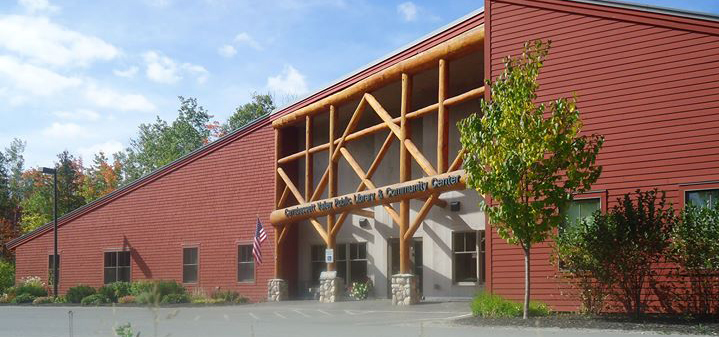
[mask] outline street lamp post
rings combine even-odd
[[[57,215],[57,170],[52,168],[42,167],[42,173],[47,174],[53,174],[53,187],[54,191],[53,202],[54,237],[54,244],[53,267],[53,294],[56,298],[58,295],[59,271],[58,241],[58,237],[57,230],[58,226]]]

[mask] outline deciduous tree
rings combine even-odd
[[[462,147],[465,151],[464,167],[468,175],[468,185],[480,193],[491,197],[492,203],[483,202],[482,207],[500,236],[511,244],[518,244],[524,252],[525,276],[524,318],[527,319],[530,296],[530,254],[532,246],[547,239],[553,229],[563,221],[557,209],[572,199],[572,193],[586,191],[599,177],[602,168],[595,166],[595,160],[604,139],[596,135],[580,135],[582,125],[575,99],[560,98],[548,104],[536,104],[537,78],[549,50],[549,43],[536,42],[526,43],[521,56],[505,58],[504,63],[505,69],[491,86],[491,102],[481,101],[481,114],[473,114],[459,123]]]

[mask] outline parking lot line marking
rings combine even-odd
[[[287,319],[287,317],[283,315],[278,312],[274,312],[275,315],[283,319]]]
[[[328,316],[333,316],[333,315],[323,310],[319,309],[316,311],[320,311],[319,312],[324,314]]]
[[[302,312],[297,309],[294,309],[296,310],[292,310],[299,314],[307,318],[308,318],[312,317]]]
[[[255,320],[260,320],[260,318],[251,312],[248,314]]]

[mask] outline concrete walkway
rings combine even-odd
[[[425,303],[408,307],[393,307],[388,299],[356,302],[343,302],[331,304],[321,304],[314,301],[297,301],[230,306],[162,308],[158,310],[157,336],[171,336],[175,337],[194,336],[275,336],[281,337],[348,336],[376,337],[385,336],[437,336],[441,337],[458,336],[575,336],[579,334],[588,334],[598,336],[623,336],[640,335],[623,332],[582,330],[495,328],[461,326],[451,323],[454,319],[469,316],[468,302]],[[70,336],[69,310],[73,316],[73,337],[98,336],[114,336],[113,330],[115,326],[131,322],[135,333],[140,332],[143,337],[155,336],[153,322],[155,315],[150,309],[138,307],[58,307],[2,306],[0,310],[0,336],[37,337]]]

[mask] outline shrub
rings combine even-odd
[[[136,281],[131,283],[129,294],[137,297],[139,295],[143,293],[149,292],[153,289],[154,285],[155,284],[151,281],[144,280],[140,281]]]
[[[128,282],[116,282],[105,285],[98,289],[98,293],[102,294],[113,302],[117,302],[118,298],[126,296],[130,294],[131,284]]]
[[[7,293],[0,295],[0,303],[11,303],[11,302],[14,297]]]
[[[370,279],[365,282],[353,282],[349,293],[351,297],[357,300],[363,300],[367,298],[372,288],[372,283]]]
[[[41,304],[54,303],[54,298],[52,297],[37,297],[31,302],[35,305]]]
[[[15,281],[15,269],[14,265],[8,262],[0,260],[0,294],[4,293],[7,289],[13,286]]]
[[[189,295],[185,294],[168,294],[163,297],[161,301],[162,304],[171,304],[182,303],[186,303],[190,302],[190,300]]]
[[[125,296],[118,298],[118,303],[124,304],[131,303],[136,303],[136,299],[135,296],[130,295],[126,295],[128,296]]]
[[[173,280],[160,280],[155,282],[155,284],[159,292],[163,297],[170,294],[175,294],[182,295],[187,293],[187,292],[183,285]]]
[[[687,302],[695,304],[690,309],[693,313],[702,314],[719,313],[719,202],[712,207],[698,207],[690,205],[683,210],[679,221],[671,231],[671,249],[673,260],[679,264],[691,280],[691,286],[688,290],[691,297]]]
[[[27,277],[22,279],[18,285],[10,289],[14,295],[18,296],[22,294],[28,294],[34,297],[43,297],[48,295],[47,289],[45,288],[45,284],[41,281],[39,277]]]
[[[54,303],[68,303],[66,296],[62,295],[54,297]]]
[[[247,303],[248,299],[235,291],[229,290],[219,290],[212,294],[212,297],[216,302],[213,303]]]
[[[14,297],[11,301],[11,303],[18,303],[16,304],[23,303],[31,303],[35,300],[36,296],[34,296],[28,293],[21,293]]]
[[[479,292],[474,298],[470,305],[473,315],[486,318],[501,318],[518,317],[522,316],[523,312],[522,304],[507,300],[498,295],[485,292]],[[544,316],[548,315],[550,311],[548,306],[542,302],[531,301],[529,307],[530,316]]]
[[[69,303],[81,303],[84,298],[96,293],[96,291],[93,287],[86,285],[80,285],[73,287],[69,288],[66,297]]]
[[[110,300],[102,294],[98,293],[90,295],[89,295],[85,297],[81,300],[81,304],[84,305],[98,305],[111,302],[110,301]]]

